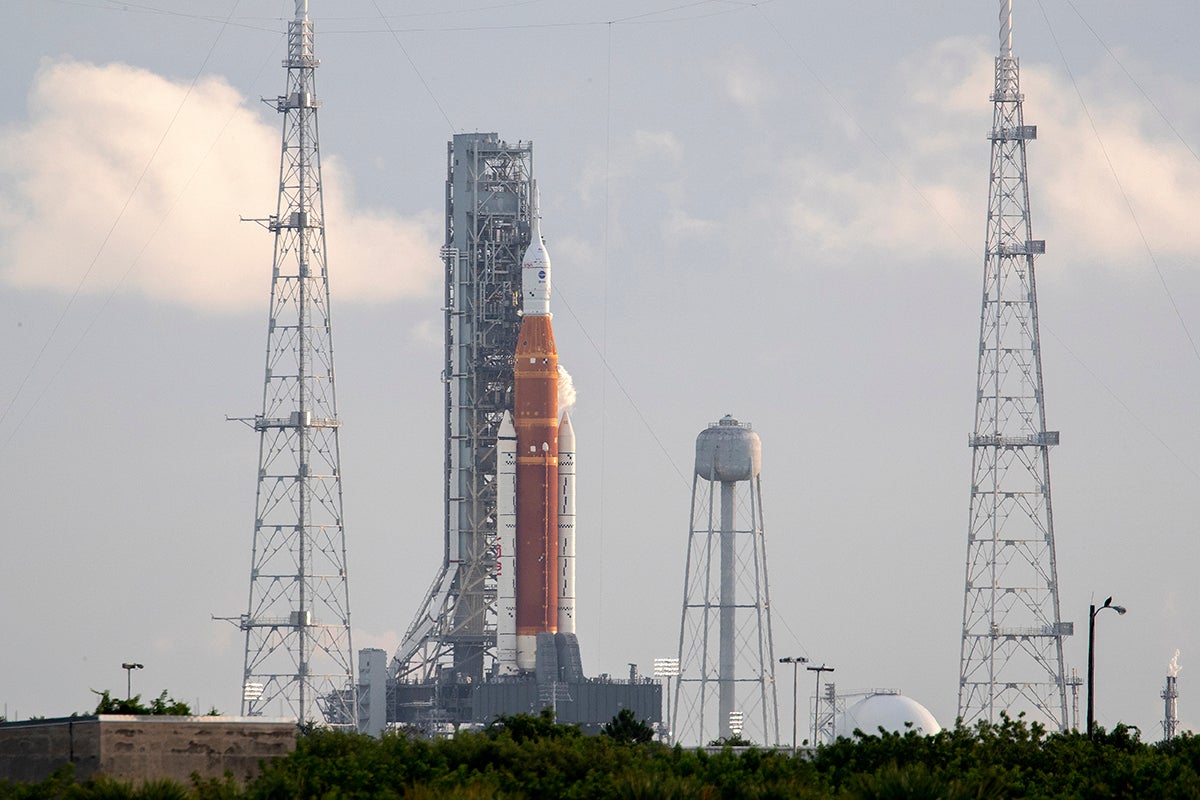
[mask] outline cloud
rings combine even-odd
[[[739,47],[723,53],[709,65],[709,70],[715,81],[715,85],[723,98],[744,111],[759,112],[775,97],[776,93],[770,73],[757,58]]]
[[[864,250],[877,252],[881,260],[919,260],[937,256],[959,258],[982,251],[989,150],[986,133],[991,124],[990,90],[994,81],[993,57],[979,40],[954,37],[914,57],[896,71],[900,84],[887,94],[903,102],[863,124],[879,148],[856,126],[851,137],[839,134],[819,152],[808,152],[791,159],[780,172],[789,186],[782,192],[794,242],[831,258],[861,260]],[[1034,237],[1048,239],[1048,257],[1059,263],[1119,270],[1144,266],[1147,257],[1139,226],[1157,255],[1187,256],[1200,246],[1200,233],[1190,221],[1200,214],[1200,166],[1132,87],[1122,87],[1107,73],[1076,76],[1091,119],[1062,71],[1027,61],[1021,65],[1026,124],[1038,125],[1038,140],[1029,144],[1028,167]],[[917,86],[913,93],[901,91],[902,86]]]
[[[268,291],[273,242],[271,234],[239,217],[266,217],[275,212],[280,142],[279,119],[266,123],[243,97],[220,78],[206,78],[191,88],[129,65],[60,61],[41,68],[31,88],[27,121],[0,133],[0,278],[13,285],[70,292],[107,293],[117,286],[154,300],[218,312],[262,308]],[[432,292],[440,277],[435,215],[405,219],[385,211],[356,208],[349,179],[336,158],[326,157],[322,164],[331,289],[336,301],[379,302]]]
[[[674,132],[666,130],[657,130],[637,129],[632,133],[628,149],[628,155],[639,162],[646,160],[665,160],[674,165],[680,164],[683,157],[683,146],[678,137]]]
[[[1153,110],[1131,93],[1118,93],[1103,85],[1105,81],[1096,76],[1081,80],[1081,89],[1088,107],[1085,113],[1072,89],[1057,77],[1040,70],[1033,72],[1025,85],[1027,97],[1046,97],[1032,106],[1040,133],[1030,170],[1036,170],[1037,192],[1031,203],[1034,207],[1035,237],[1048,239],[1048,252],[1069,255],[1072,262],[1096,262],[1114,269],[1143,270],[1149,259],[1138,228],[1157,256],[1191,257],[1200,245],[1200,233],[1193,222],[1200,213],[1200,166],[1182,143],[1170,135]],[[1047,213],[1041,226],[1037,222],[1041,208]]]
[[[705,229],[706,222],[689,214],[681,205],[687,195],[685,188],[689,155],[679,136],[672,130],[637,128],[625,136],[614,139],[610,153],[596,153],[585,164],[578,184],[580,203],[605,214],[608,242],[616,248],[632,241],[640,242],[644,246],[651,236],[671,242],[673,235]],[[648,202],[665,215],[663,219],[633,211],[644,206]],[[582,251],[579,241],[569,241],[568,246]],[[557,253],[559,245],[551,243]]]
[[[384,650],[388,654],[389,660],[399,646],[401,639],[400,633],[392,629],[381,633],[371,632],[356,627],[353,631],[354,643],[358,649],[376,648]]]

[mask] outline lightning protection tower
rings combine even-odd
[[[443,562],[392,660],[391,676],[402,682],[432,684],[451,687],[435,693],[430,714],[462,715],[469,699],[453,689],[481,681],[495,670],[498,551],[496,465],[497,436],[505,410],[512,410],[513,357],[520,325],[521,258],[530,240],[530,189],[533,170],[532,142],[506,143],[494,133],[456,134],[449,144],[446,190],[445,287],[445,505]]]
[[[1050,488],[1049,447],[1059,444],[1059,432],[1046,430],[1035,276],[1035,256],[1045,252],[1045,241],[1032,240],[1026,165],[1026,145],[1036,138],[1036,127],[1024,124],[1018,61],[1012,54],[1012,0],[1000,0],[999,55],[995,60],[994,118],[991,133],[991,163],[974,431],[968,439],[973,456],[961,650],[958,716],[968,725],[980,720],[995,721],[1000,712],[1021,713],[1053,730],[1066,730],[1069,721],[1063,659],[1063,637],[1073,633],[1073,624],[1061,621]]]
[[[705,744],[711,739],[741,735],[763,746],[779,743],[777,706],[761,487],[761,441],[748,425],[727,415],[698,434],[678,657],[680,662],[670,725],[678,742]]]
[[[277,212],[267,223],[275,238],[262,413],[248,421],[261,436],[248,611],[239,620],[246,636],[242,714],[288,715],[334,726],[354,726],[356,709],[344,532],[328,279],[314,75],[313,25],[307,16],[307,0],[295,0],[295,17],[288,26],[287,91],[275,103],[283,118],[281,173]]]

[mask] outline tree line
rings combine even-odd
[[[68,768],[38,784],[0,783],[0,800],[120,800],[280,800],[296,798],[412,798],[416,800],[641,799],[762,800],[777,798],[852,800],[1023,798],[1053,800],[1069,798],[1200,798],[1200,740],[1188,733],[1165,743],[1144,743],[1137,729],[1119,725],[1111,731],[1100,730],[1092,741],[1079,732],[1048,733],[1039,725],[1005,717],[999,722],[954,727],[931,736],[880,731],[856,734],[794,757],[788,750],[726,747],[714,752],[652,742],[649,728],[624,711],[597,736],[585,736],[575,726],[556,724],[549,710],[543,714],[502,717],[483,730],[462,732],[451,738],[428,739],[409,732],[388,733],[381,738],[309,727],[302,728],[294,754],[263,764],[262,773],[244,785],[230,776],[217,780],[192,779],[191,786],[156,780],[133,786],[104,778],[76,782]]]

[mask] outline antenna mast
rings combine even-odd
[[[1012,54],[1012,0],[1000,0],[999,55],[995,61],[994,119],[991,133],[991,166],[974,431],[969,438],[973,459],[961,652],[958,715],[967,726],[979,720],[995,721],[1001,711],[1022,712],[1052,730],[1067,730],[1068,716],[1062,638],[1073,633],[1073,623],[1061,621],[1050,490],[1049,447],[1059,444],[1059,432],[1046,430],[1034,262],[1045,250],[1045,241],[1032,239],[1025,148],[1037,136],[1036,126],[1024,125],[1018,61]]]
[[[248,612],[239,619],[246,636],[242,715],[296,716],[300,721],[352,727],[356,719],[342,499],[328,281],[314,73],[319,63],[313,52],[313,26],[307,15],[308,0],[295,0],[295,17],[288,25],[287,90],[275,103],[284,116],[278,206],[268,225],[275,239],[262,413],[251,420],[261,439]]]

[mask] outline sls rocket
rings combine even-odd
[[[500,429],[497,448],[498,602],[497,655],[501,675],[536,669],[538,634],[574,633],[574,524],[575,508],[574,435],[568,415],[558,416],[558,358],[553,335],[550,310],[551,264],[541,236],[536,187],[533,193],[531,242],[522,260],[522,321],[514,354],[513,415],[506,415]]]

